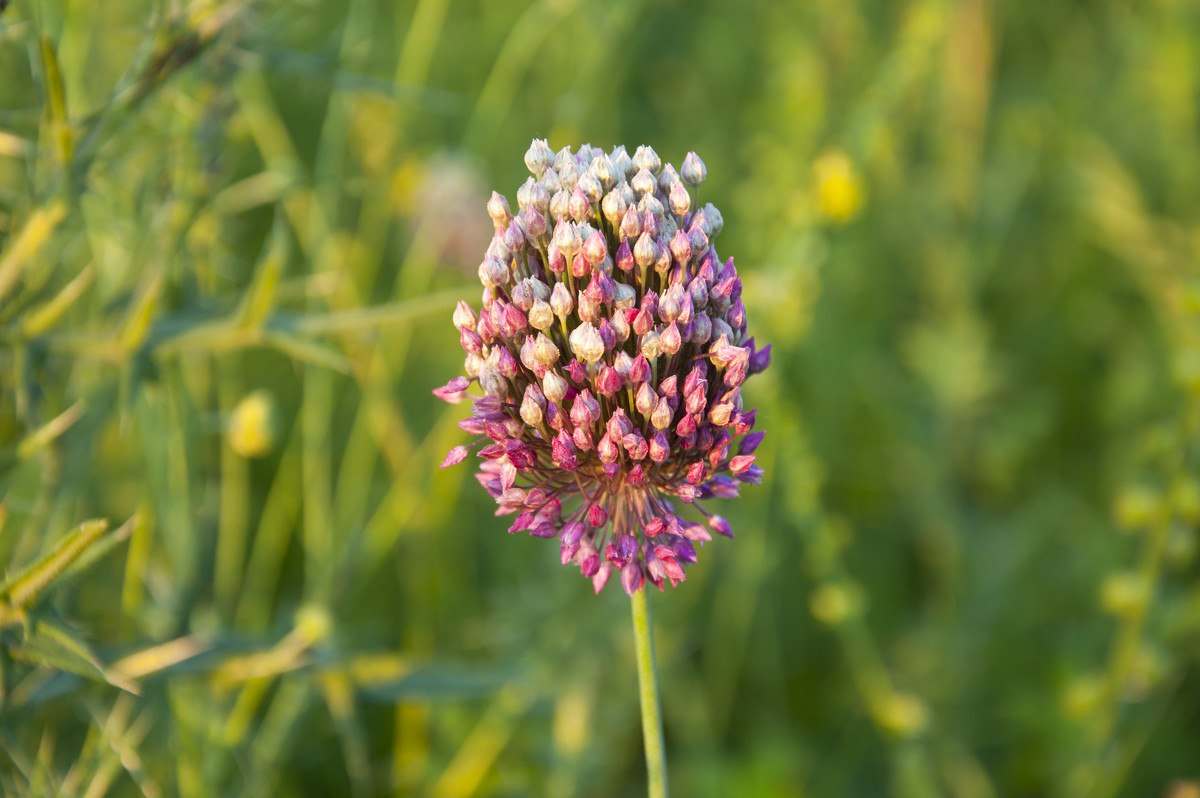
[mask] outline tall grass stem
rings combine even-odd
[[[667,798],[668,792],[662,721],[650,613],[647,596],[648,585],[632,594],[632,612],[638,674],[640,702],[647,772],[649,798]]]

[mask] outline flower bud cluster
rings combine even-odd
[[[608,153],[588,145],[553,152],[545,140],[534,140],[524,158],[531,175],[517,191],[517,212],[496,192],[486,206],[496,231],[478,271],[484,287],[480,313],[461,301],[452,317],[466,355],[465,373],[433,392],[449,402],[460,402],[475,381],[482,392],[460,427],[478,440],[452,449],[442,467],[460,463],[476,445],[482,462],[477,478],[499,506],[496,515],[515,515],[510,531],[559,540],[562,564],[576,564],[599,592],[615,572],[631,595],[648,581],[659,587],[684,581],[686,566],[697,561],[695,544],[710,541],[712,532],[732,537],[728,522],[702,508],[703,499],[737,497],[740,483],[758,483],[763,475],[754,455],[764,433],[754,432],[755,410],[744,408],[741,389],[747,377],[768,367],[771,347],[757,348],[748,333],[741,283],[732,258],[721,261],[714,242],[724,226],[721,214],[711,203],[698,207],[693,192],[707,174],[698,155],[689,152],[678,172],[645,145],[630,156],[623,145]],[[676,502],[693,505],[707,521],[700,524],[677,514]]]

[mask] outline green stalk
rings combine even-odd
[[[647,598],[647,588],[644,586],[632,595],[632,612],[639,684],[639,691],[646,760],[649,798],[667,798],[668,793],[663,732],[650,613]]]

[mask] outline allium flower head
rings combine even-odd
[[[534,140],[524,160],[532,175],[518,191],[515,215],[504,197],[495,193],[487,208],[497,230],[478,270],[484,288],[480,313],[460,302],[452,317],[466,355],[465,373],[433,392],[443,400],[459,403],[476,381],[481,392],[460,428],[479,439],[451,450],[442,467],[460,463],[476,445],[482,464],[476,478],[498,504],[497,515],[515,515],[510,531],[559,540],[562,564],[576,564],[599,593],[614,572],[631,595],[647,581],[659,587],[684,581],[686,566],[697,561],[695,544],[711,541],[710,530],[732,538],[729,524],[700,505],[710,498],[736,498],[741,483],[760,483],[762,473],[754,455],[764,433],[754,432],[755,410],[744,408],[740,389],[747,377],[768,367],[770,346],[758,349],[748,333],[740,280],[732,258],[721,261],[714,242],[724,222],[714,205],[697,206],[692,191],[707,176],[703,162],[691,152],[678,172],[649,147],[638,147],[632,159],[623,146],[607,153],[587,145],[554,153],[545,140]],[[676,513],[689,503],[707,520],[707,527]]]

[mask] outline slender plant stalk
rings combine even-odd
[[[648,589],[644,586],[632,595],[632,612],[639,683],[639,691],[647,771],[649,798],[667,798],[668,793],[663,732],[650,614],[647,597]]]

